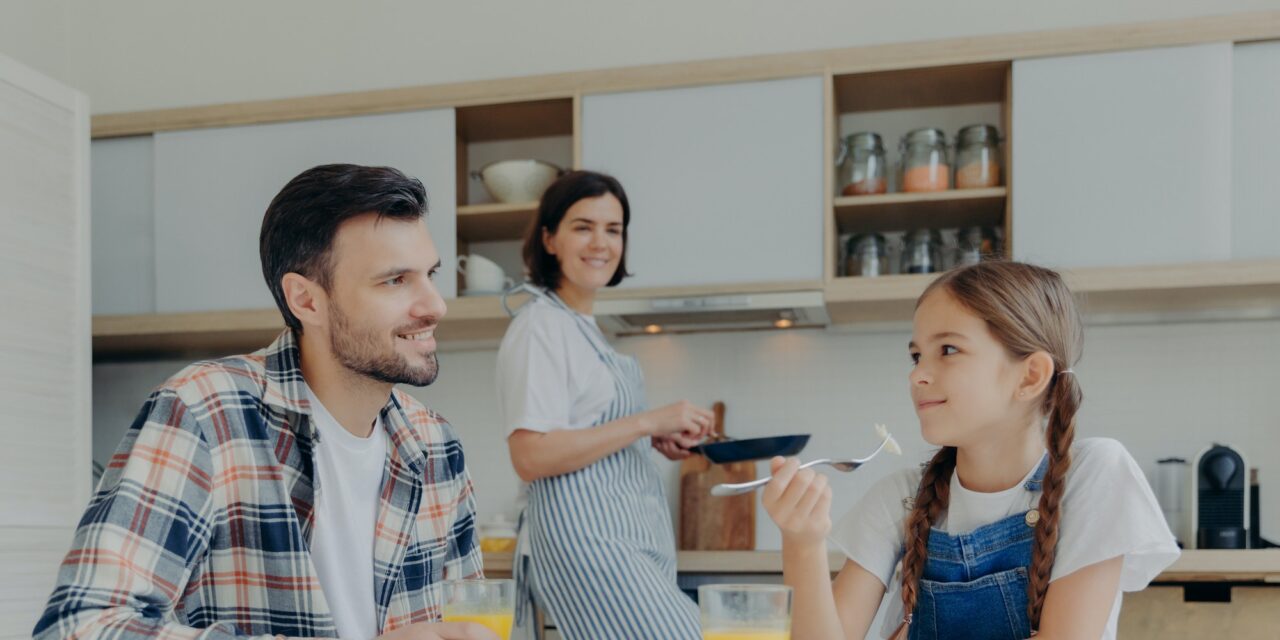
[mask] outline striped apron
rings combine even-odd
[[[515,571],[520,590],[529,595],[555,621],[562,637],[568,640],[647,639],[697,640],[701,637],[697,606],[677,588],[673,530],[663,486],[650,455],[650,438],[642,438],[590,466],[564,475],[536,480],[529,486],[529,502],[522,517],[522,526],[527,528],[528,560],[518,550]],[[568,308],[555,294],[548,295],[553,302],[575,318],[577,325],[614,377],[615,398],[595,426],[645,410],[642,372],[634,358],[615,353],[596,327]]]

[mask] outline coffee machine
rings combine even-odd
[[[1244,549],[1248,547],[1248,530],[1250,519],[1248,468],[1242,455],[1231,447],[1215,443],[1195,457],[1192,465],[1190,499],[1190,519],[1193,531],[1189,537],[1190,548],[1209,549]]]

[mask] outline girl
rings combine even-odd
[[[1055,271],[1013,262],[987,262],[946,273],[928,287],[917,302],[909,351],[914,364],[908,382],[925,441],[942,447],[924,467],[893,473],[872,487],[856,507],[831,530],[830,493],[825,476],[798,469],[796,460],[773,459],[774,478],[763,493],[763,504],[783,533],[784,579],[795,591],[794,634],[797,639],[865,638],[888,586],[894,591],[881,638],[1115,638],[1122,591],[1139,590],[1177,558],[1179,551],[1139,467],[1120,443],[1100,437],[1075,441],[1076,415],[1083,395],[1071,366],[1079,357],[1084,336],[1071,293]],[[832,584],[825,540],[828,536],[849,558]]]

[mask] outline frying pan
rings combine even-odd
[[[790,435],[743,439],[731,439],[701,444],[690,448],[691,452],[703,455],[713,463],[721,464],[770,458],[774,456],[790,456],[799,453],[805,446],[810,438],[809,434]]]

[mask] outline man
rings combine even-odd
[[[259,244],[263,273],[288,328],[270,346],[252,354],[193,364],[160,386],[149,397],[116,454],[83,517],[35,636],[42,639],[107,634],[118,637],[228,637],[251,635],[438,640],[497,638],[479,626],[440,623],[440,581],[482,576],[481,558],[474,532],[475,503],[460,444],[445,421],[393,385],[429,386],[437,376],[434,330],[447,309],[432,279],[442,265],[425,223],[426,195],[421,183],[391,168],[328,164],[303,172],[283,188],[265,212]]]

